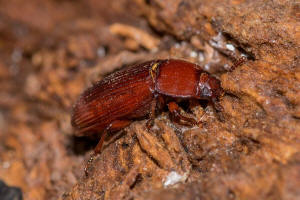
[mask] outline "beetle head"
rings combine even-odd
[[[224,95],[224,91],[222,88],[219,80],[213,77],[206,73],[201,73],[197,88],[197,98],[202,99],[218,99]]]

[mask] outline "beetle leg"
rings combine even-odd
[[[96,156],[97,155],[101,152],[102,146],[107,134],[111,127],[111,123],[103,132],[99,141],[97,145],[94,150],[94,152],[89,159],[84,169],[84,171],[87,178],[88,175],[88,170],[93,161]]]
[[[151,103],[151,106],[149,115],[149,119],[147,121],[146,126],[148,130],[152,127],[154,123],[155,115],[157,109],[160,110],[163,108],[165,101],[164,103],[164,98],[160,95],[156,94],[155,93],[154,98]]]
[[[217,112],[216,112],[218,119],[223,122],[224,120],[224,115],[222,113],[224,112],[224,108],[223,107],[220,103],[216,98],[213,98],[211,102],[212,105],[216,111],[219,111]]]
[[[88,161],[84,169],[86,177],[87,175],[88,177],[88,170],[95,157],[100,153],[101,153],[102,147],[105,139],[108,133],[109,133],[114,130],[118,130],[123,128],[129,125],[132,122],[129,120],[115,120],[117,121],[113,121],[110,125],[105,128],[97,145],[94,150],[94,152]]]
[[[215,110],[219,112],[223,112],[224,110],[222,106],[219,101],[215,98],[213,98],[211,102]]]
[[[176,123],[180,124],[185,125],[187,124],[186,123],[192,124],[190,125],[195,125],[199,124],[196,120],[192,118],[186,117],[180,114],[179,106],[174,102],[170,102],[168,105],[168,108],[170,112],[171,118],[172,121],[173,119]],[[181,121],[187,122],[185,123],[182,123]]]
[[[160,95],[157,97],[157,107],[158,111],[161,111],[163,108],[165,104],[164,98]]]
[[[150,109],[149,118],[147,121],[146,126],[148,130],[153,126],[154,122],[155,114],[157,103],[157,97],[153,97],[155,98],[152,100]]]
[[[95,155],[96,154],[99,154],[101,151],[105,138],[109,132],[119,130],[129,125],[132,122],[129,120],[116,120],[114,121],[108,126],[106,128],[102,134],[102,135],[97,145],[94,150]]]
[[[102,148],[102,146],[107,135],[110,130],[111,124],[103,131],[103,132],[99,141],[96,146],[94,150],[94,154],[96,155],[100,153]]]

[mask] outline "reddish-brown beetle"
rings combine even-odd
[[[169,60],[159,60],[149,61],[111,74],[87,90],[82,94],[73,108],[72,119],[72,124],[77,130],[77,135],[89,135],[102,133],[101,139],[95,149],[95,153],[99,153],[107,133],[119,130],[129,125],[132,120],[144,117],[149,115],[149,120],[146,126],[150,127],[153,121],[158,103],[162,104],[165,96],[172,100],[176,99],[205,99],[212,103],[216,110],[220,110],[223,108],[218,104],[219,98],[225,93],[220,85],[220,81],[203,71],[198,65],[181,60],[167,59]],[[186,122],[193,124],[198,123],[192,118],[186,117],[180,114],[178,105],[173,101],[167,101],[170,114],[172,119],[179,123]]]

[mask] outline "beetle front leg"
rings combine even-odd
[[[224,110],[223,106],[222,106],[218,100],[219,99],[213,98],[212,97],[211,103],[215,110],[219,112],[223,112]]]
[[[213,98],[211,102],[212,105],[217,112],[216,113],[219,120],[223,122],[224,120],[224,115],[221,113],[224,113],[224,109],[222,105],[220,103],[216,98]]]
[[[168,105],[168,110],[169,108],[171,120],[173,120],[177,123],[182,125],[186,125],[186,123],[190,124],[191,125],[197,125],[199,124],[196,120],[192,118],[186,117],[180,114],[180,110],[178,105],[174,102],[170,102]]]

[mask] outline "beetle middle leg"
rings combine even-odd
[[[162,109],[162,108],[164,104],[164,100],[162,96],[155,94],[155,96],[151,103],[150,111],[149,115],[149,119],[147,121],[146,126],[148,130],[153,126],[155,117],[156,110],[159,109],[159,110]]]
[[[219,99],[213,98],[212,99],[210,102],[216,111],[221,112],[225,111],[224,110],[222,106],[218,100]]]
[[[147,121],[146,126],[148,130],[153,126],[154,122],[156,108],[157,100],[158,99],[154,98],[151,103],[150,111],[149,115],[149,119]]]
[[[180,110],[178,105],[174,102],[170,102],[168,105],[168,108],[170,112],[170,116],[172,120],[173,120],[177,123],[182,125],[186,125],[186,123],[193,125],[195,125],[199,124],[195,119],[184,116],[180,114]]]
[[[114,120],[110,125],[105,128],[97,145],[94,150],[94,152],[88,161],[84,169],[86,177],[87,175],[88,177],[88,170],[95,157],[100,153],[101,153],[102,147],[105,139],[108,134],[113,131],[122,129],[123,128],[129,125],[132,122],[129,120]]]

